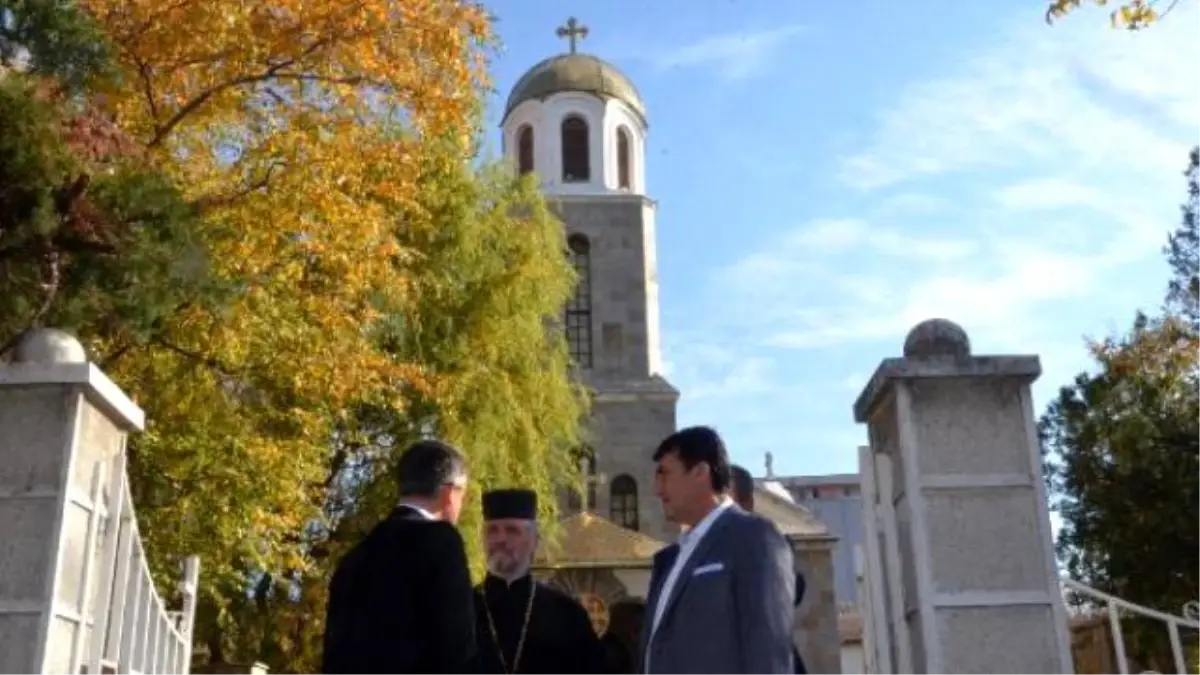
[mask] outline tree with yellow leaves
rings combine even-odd
[[[475,571],[482,572],[477,502],[482,487],[521,485],[539,490],[545,523],[555,523],[557,488],[578,477],[569,451],[580,444],[580,423],[586,411],[584,392],[569,376],[569,359],[559,331],[546,329],[557,319],[573,285],[573,275],[566,261],[562,226],[547,208],[531,180],[515,177],[507,166],[490,166],[476,172],[451,153],[422,162],[419,182],[426,187],[415,205],[395,204],[396,236],[403,248],[422,252],[407,264],[414,301],[387,313],[374,336],[387,354],[402,362],[419,361],[439,387],[411,396],[403,414],[374,404],[361,407],[339,427],[326,479],[325,521],[307,530],[308,566],[276,578],[262,579],[240,609],[239,653],[253,655],[286,672],[311,672],[318,667],[328,578],[340,556],[393,509],[396,498],[393,468],[399,452],[410,442],[430,432],[457,444],[469,454],[472,482],[462,526]]]
[[[306,548],[299,534],[320,516],[331,440],[338,421],[364,401],[401,413],[411,392],[435,391],[439,385],[418,362],[400,362],[378,349],[369,329],[381,319],[381,307],[402,305],[412,290],[403,264],[420,253],[399,247],[386,203],[412,203],[419,194],[418,169],[433,142],[441,153],[448,138],[464,159],[483,81],[480,51],[489,29],[481,9],[465,2],[414,0],[399,4],[381,0],[294,2],[283,0],[80,0],[107,35],[124,77],[101,90],[102,109],[140,144],[148,162],[171,177],[205,220],[198,237],[211,262],[211,276],[231,288],[228,300],[216,309],[183,302],[148,336],[112,329],[89,342],[102,365],[147,407],[151,426],[131,447],[133,485],[156,569],[169,573],[171,557],[199,552],[206,559],[206,601],[212,601],[213,625],[224,625],[226,601],[257,571],[304,569]],[[392,133],[399,118],[407,133]]]
[[[67,284],[44,304],[28,301],[0,324],[11,333],[37,320],[78,332],[96,361],[148,410],[149,429],[131,441],[131,475],[142,530],[160,586],[167,589],[176,559],[197,552],[205,562],[196,644],[214,661],[266,658],[279,669],[313,668],[312,603],[323,602],[323,574],[362,523],[368,523],[389,500],[386,472],[394,448],[419,430],[432,430],[468,448],[484,481],[518,480],[551,491],[553,475],[570,476],[564,448],[575,444],[584,399],[568,377],[564,350],[546,326],[566,297],[572,274],[562,259],[561,231],[531,187],[491,171],[477,177],[467,169],[477,131],[488,25],[478,5],[448,0],[358,1],[225,0],[13,0],[22,12],[81,8],[98,30],[119,76],[94,83],[83,96],[95,121],[121,139],[121,160],[163,188],[105,202],[85,181],[67,197],[87,196],[105,214],[134,220],[134,232],[161,246],[95,249],[90,257],[68,256],[69,281],[87,259],[103,265],[105,284]],[[96,183],[112,164],[79,160],[82,148],[28,185],[49,209],[62,185],[48,181],[85,173]],[[34,244],[65,229],[76,211],[42,209],[6,232],[30,233]],[[22,254],[11,280],[35,295],[46,285],[31,257]],[[147,267],[123,264],[133,252],[145,253]],[[12,157],[19,161],[32,146],[15,144]],[[125,206],[152,206],[145,215]]]
[[[1163,18],[1176,7],[1180,0],[1168,0],[1165,4],[1159,0],[1131,0],[1118,5],[1110,12],[1110,21],[1114,27],[1135,30],[1143,29]],[[1051,0],[1046,13],[1046,22],[1050,23],[1079,8],[1084,0]],[[1091,0],[1096,6],[1105,7],[1109,5],[1109,0]]]

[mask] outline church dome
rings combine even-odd
[[[599,97],[616,99],[628,105],[645,125],[645,103],[630,79],[613,65],[595,56],[579,53],[568,53],[549,58],[535,65],[518,80],[508,98],[504,115],[506,119],[519,104],[529,100],[542,100],[554,94],[564,92],[580,92],[589,93]]]

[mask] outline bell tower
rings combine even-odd
[[[678,529],[666,522],[654,493],[652,453],[658,442],[675,430],[678,392],[662,375],[655,230],[656,204],[646,196],[645,141],[648,128],[645,105],[633,82],[612,64],[577,50],[579,39],[587,36],[588,29],[571,17],[556,33],[568,41],[568,52],[541,61],[519,79],[508,98],[501,126],[505,157],[523,173],[535,173],[549,202],[565,225],[568,252],[580,281],[563,314],[567,343],[582,379],[594,395],[589,444],[582,457],[591,482],[570,504],[661,540],[671,541]]]

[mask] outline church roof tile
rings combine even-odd
[[[595,514],[586,511],[561,520],[557,543],[540,551],[534,566],[540,568],[601,567],[648,567],[654,554],[666,545],[662,542],[644,534],[629,530]]]

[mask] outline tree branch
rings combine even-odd
[[[332,42],[329,37],[313,43],[298,56],[289,58],[270,66],[260,73],[237,78],[212,86],[182,106],[166,123],[157,126],[154,135],[147,145],[152,148],[158,145],[189,115],[198,109],[214,96],[225,91],[242,85],[265,81],[274,78],[287,68],[299,62]]]
[[[225,367],[223,363],[215,359],[181,347],[161,337],[156,337],[152,339],[152,343],[176,354],[199,363],[215,370],[224,375],[232,375],[232,370]]]
[[[200,198],[193,205],[202,213],[215,208],[226,206],[256,191],[268,187],[275,170],[283,167],[287,164],[282,161],[272,161],[268,166],[262,178],[247,185],[242,189],[230,194],[218,196],[212,195]]]
[[[159,119],[159,112],[153,90],[149,69],[149,65],[140,59],[134,58],[137,65],[137,70],[143,85],[144,94],[153,120],[157,123]]]

